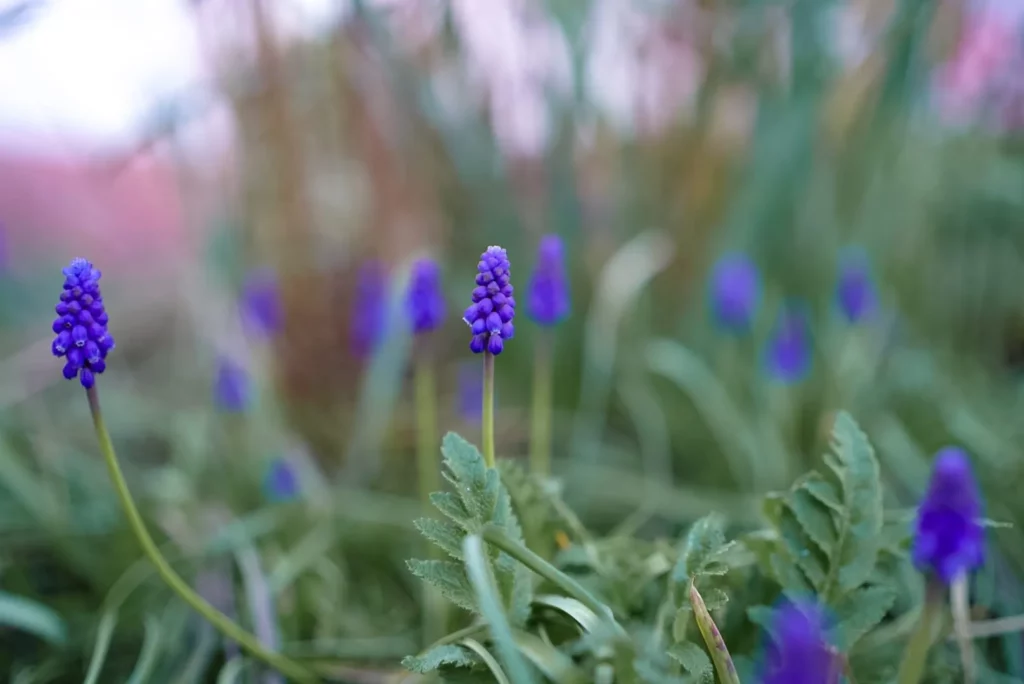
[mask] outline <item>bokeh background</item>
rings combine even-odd
[[[957,443],[973,454],[991,519],[1020,523],[1023,501],[1024,235],[1024,4],[1016,0],[93,0],[3,0],[0,18],[0,680],[15,682],[80,682],[92,664],[96,682],[200,682],[235,676],[236,656],[152,575],[126,525],[95,445],[83,390],[64,380],[50,350],[49,324],[67,260],[84,255],[104,271],[104,296],[118,346],[100,380],[105,414],[134,493],[174,565],[209,599],[291,654],[356,681],[383,681],[403,656],[421,649],[419,584],[403,565],[418,549],[411,362],[426,357],[438,375],[438,426],[479,442],[480,365],[461,321],[479,254],[491,243],[508,248],[515,286],[525,286],[542,234],[564,239],[573,312],[554,332],[554,458],[566,500],[592,529],[669,535],[713,509],[740,527],[759,524],[758,495],[786,486],[820,458],[835,411],[850,410],[877,446],[893,508],[910,507],[926,485],[930,454]],[[497,444],[500,457],[525,458],[530,432],[531,379],[540,329],[523,321],[497,364]],[[1024,614],[1024,536],[1014,527],[991,531],[991,561],[975,580],[976,618]],[[747,254],[763,276],[755,324],[743,334],[721,328],[709,309],[709,275],[723,254]],[[402,304],[408,264],[426,254],[442,263],[448,320],[429,340],[411,340]],[[773,376],[765,362],[779,314],[796,301],[807,323],[809,370],[796,379]],[[864,275],[873,306],[855,321],[844,315],[836,291],[852,255]],[[372,271],[383,274],[382,336],[366,342],[352,317],[373,291]],[[1012,633],[1001,644],[1008,673],[1024,678],[1024,640]]]

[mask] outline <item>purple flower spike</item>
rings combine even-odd
[[[443,322],[446,311],[445,301],[441,285],[440,269],[437,263],[429,259],[420,259],[413,266],[406,302],[407,312],[411,320],[414,333],[419,334],[431,331],[439,327]]]
[[[984,562],[984,536],[981,524],[981,498],[967,454],[957,447],[945,447],[936,455],[929,487],[918,509],[914,530],[912,553],[914,563],[920,570],[931,573],[946,585],[951,583],[960,575],[978,567]]]
[[[251,396],[250,378],[245,368],[233,360],[222,356],[218,361],[214,385],[214,399],[217,406],[222,410],[233,413],[243,412],[248,407]]]
[[[528,301],[528,314],[541,326],[553,326],[562,321],[569,313],[570,301],[564,264],[562,239],[556,235],[548,235],[543,237],[539,245],[537,265],[529,284]]]
[[[746,332],[751,326],[760,301],[760,279],[756,265],[743,253],[730,253],[721,258],[712,272],[710,284],[710,307],[714,318],[721,328],[730,332]]]
[[[816,603],[809,601],[787,602],[780,605],[773,614],[759,680],[760,684],[839,684],[841,671],[837,656],[827,640],[827,620],[823,609]]]
[[[282,458],[277,458],[270,463],[264,478],[263,487],[265,497],[272,502],[285,502],[294,500],[299,497],[301,489],[298,476],[293,466],[286,460]]]
[[[109,317],[105,311],[99,284],[102,274],[87,259],[75,258],[63,271],[65,280],[59,302],[55,308],[58,317],[53,321],[52,330],[57,334],[51,345],[53,356],[66,358],[63,374],[68,381],[78,376],[83,387],[90,389],[95,385],[95,376],[105,371],[105,360],[108,353],[115,348],[115,343],[107,328]]]
[[[387,314],[388,281],[383,265],[376,261],[369,261],[362,266],[358,275],[350,329],[350,342],[353,353],[360,358],[366,358],[374,353],[384,336]]]
[[[482,254],[476,278],[476,286],[472,294],[473,304],[465,310],[463,319],[471,328],[473,335],[470,345],[472,353],[482,353],[486,351],[493,355],[499,355],[503,350],[505,341],[512,339],[514,335],[515,300],[513,296],[513,288],[510,282],[510,263],[505,249],[497,246],[491,246]]]
[[[866,252],[860,249],[848,248],[841,257],[835,295],[838,308],[845,319],[851,323],[856,323],[868,318],[876,312],[878,304],[878,297],[871,270],[870,260]]]
[[[241,305],[244,323],[251,332],[261,337],[271,337],[283,328],[284,315],[278,282],[274,272],[269,269],[259,269],[250,274],[243,285],[241,296]]]
[[[810,331],[805,306],[791,302],[783,307],[771,337],[768,341],[765,351],[765,367],[771,377],[785,384],[800,382],[810,370],[812,355]]]

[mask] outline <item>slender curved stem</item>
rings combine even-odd
[[[484,351],[483,391],[482,430],[483,454],[486,466],[492,468],[496,465],[494,434],[494,367],[495,357],[488,351]]]
[[[933,641],[933,635],[936,619],[939,615],[942,607],[942,588],[933,580],[929,578],[926,588],[924,604],[917,624],[905,648],[902,661],[899,668],[897,680],[898,684],[918,684],[924,672],[927,656]]]
[[[550,473],[552,422],[553,347],[551,335],[543,330],[537,342],[534,364],[530,456],[531,472],[542,477],[547,477]]]
[[[128,489],[102,415],[97,390],[94,385],[87,393],[95,430],[111,479],[130,525],[145,554],[153,564],[161,578],[175,593],[226,637],[233,640],[252,656],[268,665],[294,681],[313,684],[319,680],[313,673],[284,655],[264,648],[257,638],[215,608],[193,590],[173,569],[161,553],[149,533]]]
[[[416,361],[414,374],[416,419],[417,423],[417,448],[418,480],[421,503],[425,515],[429,515],[432,508],[430,500],[430,494],[441,489],[440,474],[441,469],[436,432],[436,385],[433,369],[428,359],[421,358]],[[426,643],[430,643],[444,633],[447,611],[447,604],[437,590],[431,584],[423,583],[423,637]],[[428,543],[429,552],[436,555],[437,548]]]

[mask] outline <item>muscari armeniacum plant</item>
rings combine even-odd
[[[53,355],[66,359],[62,375],[69,380],[78,379],[86,391],[95,431],[111,480],[133,532],[147,557],[153,564],[162,580],[183,600],[207,620],[226,637],[236,642],[252,656],[295,681],[314,682],[317,678],[304,667],[281,654],[264,647],[257,638],[210,604],[188,585],[163,556],[148,530],[128,488],[102,415],[96,378],[106,369],[106,356],[116,347],[108,329],[108,319],[100,289],[101,271],[86,259],[76,258],[62,271],[65,279],[56,310],[58,317],[51,326],[57,335],[52,344]]]
[[[375,260],[369,260],[361,266],[357,275],[356,289],[350,321],[350,347],[353,353],[358,359],[365,360],[376,351],[384,337],[387,321],[388,281],[387,273],[383,265]]]
[[[946,591],[954,583],[965,582],[969,573],[984,563],[984,534],[980,491],[974,477],[969,457],[961,448],[947,446],[936,454],[928,488],[918,508],[913,530],[912,557],[915,566],[926,576],[924,605],[916,628],[906,648],[899,672],[898,684],[916,684],[920,681],[934,636],[935,624],[942,612]]]
[[[552,429],[553,361],[553,329],[569,315],[570,301],[561,237],[554,235],[545,235],[540,241],[535,269],[528,284],[527,315],[542,328],[537,340],[534,361],[530,456],[531,471],[542,477],[550,475]]]
[[[495,467],[494,422],[494,358],[502,353],[505,342],[512,339],[514,335],[515,300],[513,296],[513,287],[510,283],[510,264],[506,250],[498,246],[490,246],[482,255],[478,264],[471,304],[464,312],[463,319],[471,328],[472,334],[470,349],[474,354],[483,354],[483,401],[482,426],[483,456],[488,467]]]

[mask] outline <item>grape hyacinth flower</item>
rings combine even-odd
[[[269,501],[277,503],[292,501],[299,497],[301,489],[298,476],[292,464],[283,458],[275,458],[269,465],[265,474],[263,482],[264,495]]]
[[[495,467],[494,432],[494,358],[503,351],[505,341],[512,339],[514,335],[515,302],[510,277],[510,263],[505,249],[498,246],[490,246],[481,256],[472,297],[473,304],[465,310],[463,320],[472,328],[471,352],[484,354],[482,430],[483,428],[483,455],[488,467]]]
[[[413,332],[417,334],[427,333],[437,328],[443,323],[446,312],[445,300],[441,285],[441,275],[439,265],[431,259],[420,259],[413,264],[406,300],[407,313],[411,321]]]
[[[546,235],[541,240],[538,251],[538,261],[529,285],[527,304],[530,317],[541,326],[554,326],[563,320],[569,313],[570,301],[564,263],[562,239],[556,235]]]
[[[115,491],[129,524],[145,555],[166,585],[226,638],[237,644],[249,654],[291,680],[310,684],[319,680],[305,666],[278,652],[264,646],[260,640],[214,606],[190,586],[174,569],[163,555],[150,533],[128,487],[103,417],[95,375],[105,371],[105,357],[114,347],[114,342],[107,329],[108,321],[98,283],[102,274],[88,261],[77,257],[63,271],[65,282],[56,310],[59,317],[54,321],[53,329],[57,336],[52,345],[54,355],[68,358],[63,373],[68,380],[78,377],[85,388],[96,437]]]
[[[251,384],[248,372],[244,367],[232,359],[222,356],[218,361],[214,385],[214,396],[215,404],[222,410],[232,413],[244,412],[249,404],[251,397]]]
[[[913,561],[918,568],[936,578],[944,585],[949,585],[960,576],[980,566],[984,559],[984,535],[981,523],[981,499],[967,453],[956,447],[945,447],[936,455],[929,487],[918,509],[914,529],[912,553]]]
[[[806,309],[801,303],[787,303],[781,310],[774,330],[765,347],[765,363],[768,374],[773,378],[785,384],[793,384],[803,379],[810,370],[812,355],[810,332]]]
[[[769,636],[760,670],[759,684],[839,684],[841,668],[835,651],[828,642],[826,614],[817,603],[809,601],[787,602],[782,603],[774,612],[769,630]]]
[[[482,254],[476,278],[476,286],[472,294],[473,304],[465,310],[463,320],[471,327],[473,335],[470,346],[471,351],[478,354],[486,352],[492,355],[499,355],[503,350],[505,341],[513,338],[514,332],[515,301],[513,296],[513,288],[510,282],[510,263],[505,249],[497,246],[491,246]]]
[[[869,258],[866,252],[861,249],[849,248],[841,255],[835,295],[838,310],[849,323],[856,323],[865,320],[876,312],[878,304],[878,297]]]
[[[249,274],[242,286],[241,303],[244,325],[257,336],[269,337],[279,332],[283,328],[284,315],[279,286],[276,276],[271,269],[259,269]]]
[[[723,330],[736,333],[748,331],[751,326],[760,301],[761,292],[760,277],[756,266],[750,258],[742,253],[735,252],[724,255],[715,266],[710,279],[709,303],[714,319]]]
[[[62,373],[68,381],[77,377],[87,390],[94,386],[96,375],[104,372],[106,356],[116,345],[108,330],[108,316],[105,310],[99,284],[102,274],[87,260],[75,257],[63,271],[65,278],[59,303],[54,307],[58,316],[53,322],[52,329],[57,335],[51,347],[54,356],[67,359]]]
[[[350,342],[353,353],[360,358],[366,358],[376,350],[384,336],[387,316],[388,283],[386,273],[382,264],[377,261],[369,261],[361,267],[357,277],[356,290],[350,329]]]

